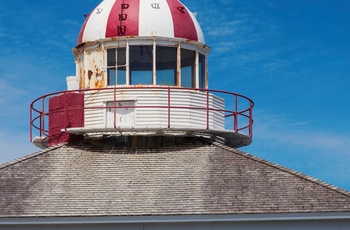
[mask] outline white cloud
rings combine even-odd
[[[279,37],[280,32],[278,23],[267,12],[255,12],[250,2],[220,0],[215,2],[211,1],[189,2],[184,2],[193,10],[198,11],[199,14],[197,18],[206,36],[207,45],[211,46],[211,53],[208,59],[214,59],[219,63],[221,67],[234,66],[254,65],[254,69],[259,69],[265,71],[273,71],[285,67],[286,63],[277,57],[277,52],[270,47],[266,41],[270,41]],[[264,8],[269,9],[273,8],[269,1],[259,2]],[[221,9],[225,6],[225,10]]]
[[[1,75],[0,84],[0,106],[4,106],[3,109],[2,115],[11,111],[13,111],[15,105],[19,104],[17,103],[13,104],[15,100],[19,100],[19,102],[24,101],[20,99],[26,97],[30,94],[29,91],[21,87],[16,86],[7,81],[5,81],[6,77],[2,76]]]
[[[320,128],[314,121],[305,121],[290,117],[288,114],[279,114],[254,110],[253,142],[250,146],[242,148],[242,150],[292,169],[299,171],[340,187],[350,190],[348,182],[350,179],[350,169],[348,165],[350,161],[350,134],[335,130],[329,131],[319,124]]]
[[[321,153],[332,152],[332,154],[344,154],[350,156],[350,136],[345,133],[337,133],[334,129],[332,132],[319,128],[315,128],[315,124],[310,121],[301,121],[292,119],[285,115],[274,115],[263,113],[255,112],[254,135],[260,141],[264,141],[272,145],[293,146],[300,149],[318,151]]]
[[[28,134],[19,132],[15,134],[3,133],[2,131],[0,134],[0,143],[1,149],[0,160],[0,164],[3,163],[13,160],[18,158],[35,152],[39,151],[41,150],[33,145],[29,140],[29,132]]]

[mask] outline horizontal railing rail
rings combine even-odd
[[[236,93],[219,90],[204,89],[190,88],[142,86],[142,87],[136,86],[134,87],[113,87],[93,89],[72,90],[56,92],[44,95],[34,100],[30,106],[30,141],[33,141],[34,137],[46,138],[49,134],[49,129],[48,124],[50,114],[66,111],[89,110],[109,109],[114,109],[114,118],[116,118],[116,109],[126,108],[143,109],[163,109],[167,111],[167,128],[172,128],[171,118],[172,118],[172,109],[189,110],[201,110],[205,111],[206,129],[210,129],[210,111],[222,112],[225,119],[225,129],[231,130],[234,132],[240,132],[250,137],[254,136],[252,127],[253,123],[253,113],[252,111],[254,103],[250,98]],[[69,93],[90,93],[113,92],[114,101],[117,101],[117,93],[126,90],[161,90],[166,91],[167,99],[166,97],[167,105],[143,105],[121,106],[116,103],[112,106],[86,106],[84,102],[83,108],[71,108],[60,111],[49,111],[49,99],[56,96]],[[186,106],[172,105],[172,92],[178,92],[183,90],[190,92],[200,92],[204,94],[206,98],[205,107],[195,106]],[[213,95],[214,95],[225,99],[224,108],[220,109],[214,107],[210,105],[210,97]],[[117,128],[116,119],[114,119],[114,127]]]

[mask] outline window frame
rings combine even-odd
[[[209,50],[204,47],[199,47],[196,45],[181,42],[177,41],[159,40],[143,39],[145,40],[127,40],[121,44],[112,43],[104,49],[105,51],[105,69],[108,80],[106,82],[107,87],[130,86],[136,86],[139,84],[129,84],[132,82],[130,78],[131,69],[130,64],[130,52],[131,46],[152,46],[152,84],[146,84],[144,85],[161,86],[179,87],[190,88],[208,88],[208,54]],[[174,84],[165,85],[165,84],[161,85],[157,84],[157,47],[163,47],[176,48],[176,68],[174,71],[175,75]],[[125,84],[111,84],[110,83],[108,72],[111,67],[115,67],[116,74],[115,72],[116,83],[118,82],[117,66],[108,66],[108,53],[110,49],[115,49],[116,52],[115,57],[116,55],[115,61],[117,62],[118,49],[125,48],[125,59],[126,57],[124,68],[125,66]],[[194,51],[194,64],[193,69],[191,74],[192,79],[192,83],[191,87],[185,86],[183,85],[182,78],[181,74],[182,50]],[[201,55],[203,55],[202,65],[200,67],[201,61]]]
[[[125,78],[127,78],[128,74],[128,66],[127,62],[128,60],[127,56],[128,50],[127,52],[127,47],[121,47],[123,46],[116,48],[110,48],[106,49],[105,55],[106,65],[106,70],[107,82],[107,86],[115,86],[113,85],[119,86],[123,86],[128,85],[127,79],[124,79],[125,83],[123,84],[117,84],[118,82],[119,77],[118,74],[118,68],[123,67],[125,67]],[[120,49],[125,49],[125,64],[123,65],[118,65],[118,53]],[[108,59],[108,51],[110,51],[111,50],[115,50],[114,58],[113,62],[114,60],[115,65],[108,65],[109,60]],[[109,71],[110,69],[114,70],[114,76],[115,84],[110,84],[110,80],[111,82]]]

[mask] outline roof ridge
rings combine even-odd
[[[350,197],[350,192],[346,190],[316,178],[300,172],[286,167],[270,161],[264,159],[253,155],[234,148],[228,146],[217,142],[212,143],[221,148],[229,151],[234,152],[252,160],[262,163],[269,166],[283,171],[303,179],[318,185],[320,185],[326,188],[334,191],[346,196]]]
[[[54,146],[48,147],[40,151],[24,156],[21,157],[2,164],[0,164],[0,170],[1,170],[8,167],[16,164],[30,159],[38,156],[48,152],[59,148],[66,144],[64,142],[63,144],[59,144]]]

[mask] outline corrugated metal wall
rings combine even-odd
[[[168,108],[158,108],[162,106],[168,107],[168,89],[134,89],[125,89],[116,91],[116,95],[114,98],[114,90],[90,91],[85,93],[85,128],[107,127],[106,117],[107,117],[106,109],[100,108],[106,106],[108,102],[116,101],[121,102],[131,101],[135,102],[135,106],[139,108],[135,108],[135,128],[168,128]],[[170,94],[170,106],[175,108],[170,108],[170,124],[171,128],[184,128],[205,129],[207,125],[207,97],[206,93],[196,91],[171,89]],[[224,100],[216,96],[209,94],[209,107],[213,109],[209,111],[209,129],[224,130]],[[115,126],[122,127],[126,125],[117,120]],[[149,106],[153,108],[140,108],[143,106]],[[190,109],[183,107],[190,107]]]

